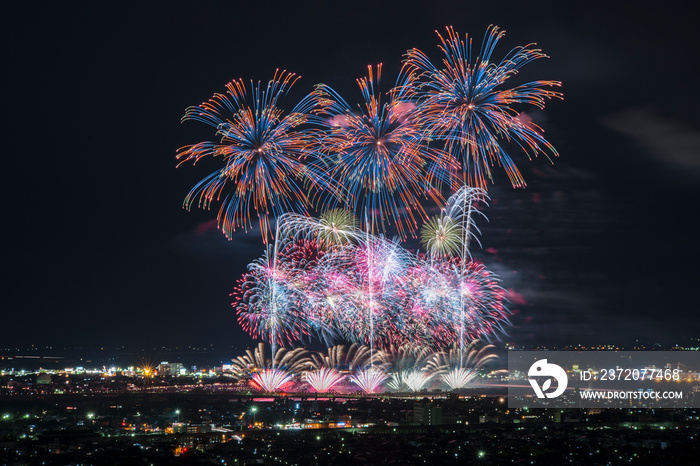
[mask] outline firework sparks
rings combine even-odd
[[[450,389],[454,390],[464,388],[476,377],[477,373],[475,370],[471,369],[457,367],[451,369],[445,373],[439,375],[445,384],[447,384]]]
[[[307,372],[303,375],[305,380],[316,392],[325,393],[329,392],[332,388],[344,380],[345,376],[333,368],[323,367],[321,369]]]
[[[356,372],[349,377],[350,381],[361,387],[359,388],[366,393],[371,394],[378,391],[384,381],[388,378],[388,374],[383,369],[376,367],[369,367],[369,368],[362,370]]]

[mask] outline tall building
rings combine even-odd
[[[159,375],[169,375],[175,377],[177,376],[186,375],[186,369],[182,363],[170,363],[165,361],[160,363],[157,367],[157,371]]]
[[[440,425],[443,423],[442,414],[442,407],[436,405],[431,402],[422,401],[422,402],[414,404],[413,416],[414,422],[423,425]]]

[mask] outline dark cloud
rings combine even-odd
[[[651,157],[663,167],[668,169],[679,170],[696,178],[700,177],[700,130],[692,128],[686,123],[677,118],[670,117],[663,115],[651,107],[637,107],[626,109],[602,119],[603,123],[608,127],[628,137],[641,149],[638,153]]]

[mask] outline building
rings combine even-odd
[[[443,421],[442,411],[442,407],[438,406],[431,402],[424,401],[414,404],[413,417],[413,421],[421,425],[442,425]]]

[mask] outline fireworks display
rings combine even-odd
[[[476,341],[468,343],[466,353],[461,358],[459,347],[455,346],[448,351],[429,352],[424,350],[415,354],[406,347],[396,348],[392,347],[385,351],[379,350],[373,353],[374,363],[370,365],[370,350],[368,346],[353,344],[349,347],[338,345],[330,348],[325,352],[310,352],[300,349],[292,351],[279,349],[276,359],[278,368],[271,368],[272,361],[264,356],[265,348],[262,343],[253,351],[248,350],[246,354],[235,359],[232,368],[232,374],[237,380],[245,382],[252,390],[270,393],[282,391],[313,391],[319,393],[363,393],[370,394],[390,390],[397,392],[418,392],[424,389],[443,386],[452,389],[463,388],[472,383],[486,363],[496,358],[492,345],[482,346]]]
[[[514,186],[524,186],[524,180],[510,155],[510,146],[522,149],[529,159],[541,154],[557,156],[557,152],[530,117],[519,112],[516,107],[544,108],[547,100],[563,96],[552,88],[562,85],[557,81],[535,81],[507,88],[506,84],[523,66],[547,56],[532,44],[515,48],[499,62],[492,61],[493,52],[505,33],[493,25],[487,30],[479,54],[473,57],[471,39],[447,27],[445,36],[438,33],[443,58],[439,66],[418,48],[409,50],[395,86],[386,93],[380,92],[381,65],[368,68],[368,76],[358,79],[363,103],[353,108],[332,87],[320,83],[285,116],[278,103],[299,78],[294,74],[279,70],[265,86],[251,82],[249,90],[241,79],[228,83],[226,94],[216,94],[207,102],[188,108],[182,121],[197,120],[215,128],[219,142],[206,141],[182,147],[177,154],[180,163],[221,156],[225,165],[199,182],[188,194],[183,205],[189,209],[195,202],[204,209],[223,198],[218,217],[220,227],[228,238],[236,228],[252,228],[251,216],[258,216],[264,242],[272,236],[269,217],[291,212],[305,213],[312,203],[325,208],[343,205],[353,212],[364,229],[374,234],[392,223],[402,238],[415,235],[419,220],[428,218],[419,200],[425,197],[441,203],[443,187],[451,191],[464,184],[483,188],[492,177],[491,166],[502,165]],[[438,236],[451,234],[452,225],[437,218],[431,228]],[[232,190],[224,192],[227,183]]]
[[[277,104],[299,78],[291,73],[277,71],[267,86],[235,80],[227,85],[227,94],[217,94],[201,105],[189,108],[182,120],[196,120],[214,127],[220,142],[203,142],[181,148],[176,156],[181,163],[220,156],[224,166],[199,182],[187,195],[184,206],[209,208],[213,202],[222,200],[218,224],[228,238],[236,228],[251,228],[257,215],[266,247],[262,256],[250,264],[232,293],[239,324],[253,337],[271,343],[274,357],[266,359],[263,346],[233,361],[234,375],[261,391],[276,391],[303,381],[316,392],[326,392],[347,382],[370,394],[384,386],[417,391],[440,380],[454,390],[468,385],[489,356],[474,349],[477,341],[498,338],[510,321],[499,277],[471,257],[471,242],[480,243],[477,219],[484,216],[480,209],[488,203],[487,182],[493,180],[492,166],[503,166],[513,186],[524,186],[524,180],[508,152],[519,147],[530,157],[558,155],[539,127],[515,107],[543,107],[550,98],[562,98],[557,81],[535,81],[513,87],[505,87],[524,65],[547,56],[532,44],[515,48],[499,62],[492,62],[493,51],[505,32],[489,27],[478,55],[472,56],[472,42],[448,27],[446,37],[438,33],[443,59],[437,66],[419,49],[408,50],[397,84],[385,94],[380,91],[381,65],[368,68],[368,76],[358,79],[362,103],[353,108],[332,87],[320,83],[285,116]],[[315,337],[330,347],[327,354],[281,348],[305,343]],[[400,242],[416,235],[420,225],[421,252],[408,251]],[[420,199],[430,199],[442,207],[440,214],[429,219]],[[386,236],[389,226],[398,233],[398,240]],[[350,349],[332,344],[350,342]],[[322,211],[317,218],[308,212]]]
[[[280,217],[280,231],[289,235],[276,238],[279,244],[276,266],[272,267],[270,258],[266,255],[250,264],[249,270],[233,293],[240,323],[253,337],[266,339],[274,344],[293,344],[313,335],[328,343],[339,340],[368,344],[384,350],[392,346],[410,347],[415,353],[422,348],[438,349],[460,341],[491,337],[501,332],[508,316],[499,279],[482,264],[468,259],[468,252],[451,257],[447,255],[419,255],[406,251],[401,245],[382,236],[356,232],[350,227],[343,227],[348,232],[342,238],[352,237],[354,241],[328,242],[321,234],[323,222],[315,219],[303,219],[298,214]],[[474,227],[473,218],[466,218],[458,207],[463,205],[466,189],[462,189],[448,203],[449,210],[444,212],[442,218],[453,218],[458,224]],[[461,227],[459,250],[463,250],[461,241],[470,234],[470,228]],[[476,207],[470,202],[469,211],[476,212]]]

